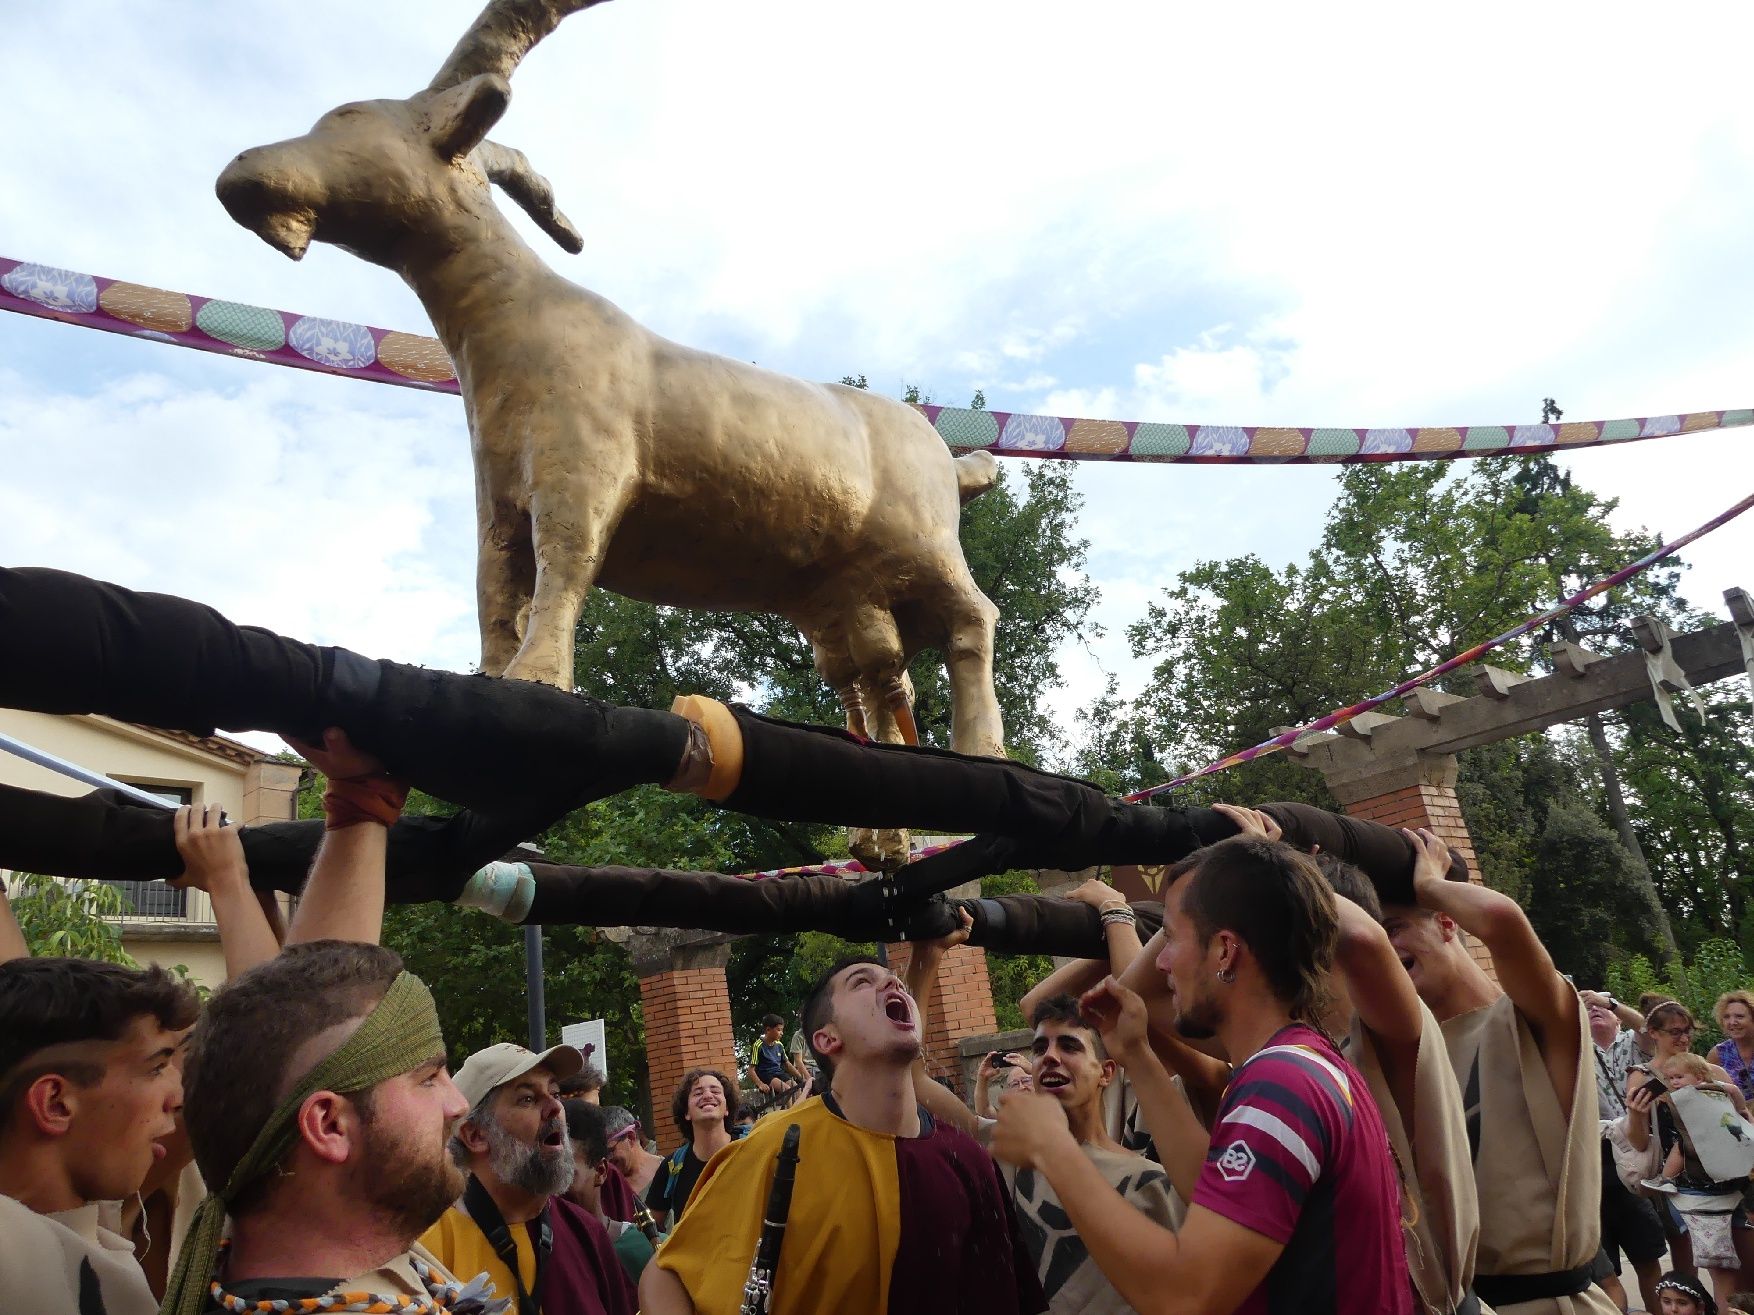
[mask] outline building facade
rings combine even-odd
[[[293,818],[301,768],[234,740],[158,730],[97,716],[55,716],[0,708],[0,733],[88,769],[179,804],[219,804],[233,821],[245,824]],[[120,890],[130,908],[121,925],[124,948],[139,962],[183,967],[194,981],[215,988],[223,978],[223,962],[210,903],[202,891],[173,889],[162,882],[107,882]],[[14,756],[0,753],[0,782],[66,796],[85,794],[93,787]]]

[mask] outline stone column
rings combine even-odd
[[[634,932],[627,943],[639,981],[643,1010],[652,1120],[646,1128],[664,1144],[678,1135],[670,1125],[669,1106],[677,1083],[688,1070],[699,1065],[720,1068],[734,1082],[738,1079],[726,975],[731,938],[719,933],[648,929]]]
[[[964,945],[951,949],[944,957],[936,978],[937,991],[927,1021],[924,1043],[927,1069],[936,1078],[949,1078],[964,1098],[972,1098],[972,1090],[963,1090],[962,1067],[958,1043],[966,1037],[991,1035],[997,1028],[985,953],[980,947]],[[915,947],[910,943],[893,943],[886,947],[891,969],[904,977]]]
[[[243,785],[243,816],[237,820],[246,825],[266,822],[290,820],[296,818],[296,798],[301,769],[297,763],[285,763],[266,759],[253,762],[245,769]]]

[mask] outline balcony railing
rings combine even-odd
[[[177,923],[207,926],[214,925],[211,903],[204,892],[191,889],[175,889],[160,881],[138,881],[118,880],[103,883],[120,891],[132,911],[123,916],[126,922]]]

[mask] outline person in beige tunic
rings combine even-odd
[[[0,1195],[0,1279],[4,1285],[3,1309],[37,1315],[156,1315],[158,1304],[126,1239],[100,1226],[96,1203],[53,1215],[39,1214],[12,1197]]]
[[[1409,833],[1421,851],[1413,880],[1414,905],[1387,906],[1384,924],[1414,987],[1439,1021],[1462,1099],[1481,1210],[1475,1291],[1501,1315],[1615,1315],[1615,1306],[1588,1277],[1599,1243],[1600,1156],[1586,1015],[1576,991],[1559,972],[1516,901],[1482,886],[1445,880],[1450,852],[1427,830]],[[1465,930],[1489,951],[1498,984],[1486,975],[1461,935]]]

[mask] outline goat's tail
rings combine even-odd
[[[996,458],[988,451],[975,451],[956,458],[954,463],[960,502],[965,505],[990,489],[997,483],[999,470]]]

